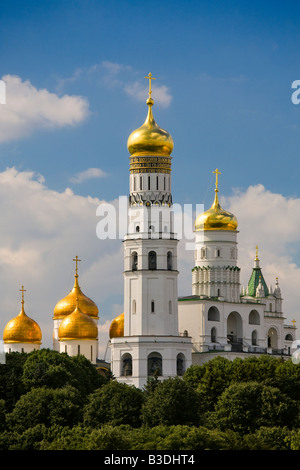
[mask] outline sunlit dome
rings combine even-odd
[[[74,311],[76,306],[77,297],[80,303],[80,308],[82,312],[97,320],[99,311],[97,305],[88,297],[83,293],[79,285],[78,280],[78,261],[80,261],[77,256],[74,260],[76,263],[75,278],[74,285],[72,289],[68,295],[59,301],[56,305],[54,309],[54,319],[61,319],[65,317]]]
[[[196,217],[195,226],[195,231],[208,230],[229,230],[233,231],[237,230],[238,222],[235,216],[231,213],[225,210],[220,206],[218,198],[218,174],[220,174],[218,170],[215,170],[216,175],[216,179],[215,198],[211,208],[204,212],[200,214]]]
[[[149,81],[149,97],[147,101],[148,109],[148,115],[143,125],[131,133],[128,139],[127,145],[129,153],[133,156],[170,156],[174,146],[173,140],[170,134],[165,130],[158,126],[153,116],[152,107],[154,103],[153,99],[151,97],[151,80],[154,79],[150,73],[148,77]]]
[[[124,313],[123,313],[118,316],[112,321],[110,326],[109,333],[110,339],[118,337],[123,337],[124,335]]]
[[[4,329],[3,336],[3,341],[6,343],[28,343],[41,344],[42,336],[41,330],[38,324],[32,319],[27,316],[24,309],[24,289],[22,285],[22,305],[20,313],[14,318],[8,322]]]
[[[61,323],[58,330],[58,336],[60,341],[71,340],[94,340],[98,338],[98,329],[96,324],[94,320],[87,314],[83,313],[79,305],[79,300],[77,299],[75,310],[70,314],[65,317]]]

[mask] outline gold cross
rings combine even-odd
[[[151,80],[156,80],[156,78],[152,77],[152,74],[150,73],[148,74],[150,75],[143,78],[149,79],[149,98],[151,98],[152,91],[151,86]]]
[[[256,256],[255,260],[258,260],[258,246],[256,246]]]
[[[215,174],[216,174],[216,184],[215,182],[216,187],[217,188],[215,188],[217,192],[218,190],[218,175],[222,173],[217,169],[216,170],[212,172]]]
[[[78,274],[78,262],[82,261],[78,258],[77,254],[74,260],[73,258],[73,261],[75,261],[76,265],[75,273],[77,277]]]
[[[24,304],[24,292],[26,292],[26,289],[25,291],[23,284],[22,287],[20,290],[22,293],[22,302],[20,303]]]
[[[294,328],[295,326],[296,320],[294,319],[292,320],[293,326]]]

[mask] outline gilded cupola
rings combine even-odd
[[[59,301],[56,305],[54,309],[54,319],[62,319],[74,311],[76,306],[76,299],[79,299],[81,311],[94,319],[98,319],[98,313],[99,313],[97,305],[88,297],[83,293],[79,285],[78,278],[78,262],[80,261],[77,256],[72,260],[76,262],[74,286],[68,295]]]
[[[124,313],[122,313],[114,319],[111,323],[109,331],[109,335],[110,339],[118,337],[123,337],[124,335]]]
[[[82,312],[78,296],[76,300],[75,310],[71,313],[65,317],[59,326],[58,332],[58,336],[60,341],[73,340],[96,340],[98,337],[98,329],[96,324],[94,320],[88,315]]]
[[[213,173],[217,174],[216,175],[215,198],[210,209],[198,215],[195,222],[195,231],[208,230],[229,230],[233,231],[237,230],[238,223],[236,218],[233,214],[229,212],[224,210],[220,205],[218,198],[218,175],[221,174],[217,168]]]
[[[3,339],[4,343],[28,343],[41,344],[42,336],[41,330],[39,326],[33,319],[29,318],[25,312],[24,307],[24,288],[23,285],[21,291],[22,293],[21,310],[18,316],[17,316],[8,322],[4,329],[3,335]]]
[[[139,157],[165,157],[165,160],[159,160],[160,165],[166,167],[165,171],[169,172],[171,155],[174,145],[171,135],[165,130],[159,127],[154,118],[152,108],[154,104],[154,101],[151,96],[152,92],[151,85],[151,80],[156,80],[149,72],[149,76],[144,78],[149,79],[149,96],[146,102],[148,106],[148,112],[147,117],[142,126],[132,132],[129,137],[127,143],[127,147],[131,157],[131,171],[137,170],[154,171],[158,163],[156,160],[139,160]]]

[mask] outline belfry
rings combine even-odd
[[[178,330],[177,246],[178,242],[174,229],[171,187],[171,155],[173,148],[173,139],[167,131],[159,127],[155,121],[152,110],[153,104],[151,81],[156,79],[149,73],[149,96],[147,100],[148,112],[144,125],[132,132],[128,139],[127,145],[130,156],[130,188],[128,214],[128,231],[124,241],[124,314],[113,321],[110,332],[111,346],[111,365],[113,374],[117,380],[142,388],[146,383],[149,376],[155,376],[162,380],[170,377],[181,376],[191,363],[191,338],[179,335]]]

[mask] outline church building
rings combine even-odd
[[[199,364],[208,360],[217,355],[222,355],[229,358],[244,357],[250,353],[259,354],[264,353],[290,357],[292,344],[296,335],[296,329],[294,325],[285,325],[285,319],[282,309],[282,297],[277,277],[274,290],[267,287],[259,262],[257,249],[252,272],[246,288],[241,288],[240,277],[240,269],[238,265],[237,218],[232,214],[221,207],[218,198],[218,177],[220,173],[217,168],[214,201],[210,209],[197,216],[195,223],[195,264],[192,270],[192,295],[179,298],[179,331],[192,336],[193,348],[193,364]]]
[[[156,376],[161,379],[183,375],[185,370],[191,365],[191,338],[178,333],[178,289],[177,250],[178,240],[174,230],[171,187],[171,153],[173,149],[173,140],[170,134],[158,126],[154,119],[152,109],[154,102],[151,96],[151,81],[153,77],[149,73],[149,97],[147,101],[148,113],[144,124],[129,136],[127,144],[130,155],[130,189],[128,215],[128,232],[124,240],[124,314],[112,323],[110,332],[111,346],[111,366],[113,375],[120,381],[142,388],[146,383],[149,376]]]

